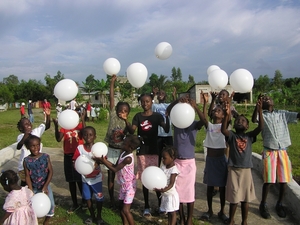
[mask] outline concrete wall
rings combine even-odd
[[[0,166],[1,166],[10,160],[14,157],[20,155],[20,150],[18,150],[16,149],[17,143],[17,142],[5,148],[0,151]]]

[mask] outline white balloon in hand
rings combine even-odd
[[[106,144],[102,142],[97,142],[92,146],[91,150],[93,154],[95,157],[99,157],[106,156],[108,151],[108,148]]]
[[[184,103],[178,102],[171,110],[170,115],[170,119],[174,126],[178,127],[183,129],[188,127],[192,124],[195,119],[195,111],[193,107],[189,104],[188,103]]]
[[[152,190],[155,188],[160,189],[166,187],[167,183],[167,178],[163,170],[158,167],[154,166],[150,166],[146,168],[145,168],[143,172],[142,171],[141,179],[142,183],[147,189]]]
[[[56,84],[54,88],[54,94],[58,100],[68,101],[71,100],[75,98],[78,92],[78,87],[76,83],[73,80],[69,79],[63,79]]]
[[[106,59],[103,65],[103,68],[106,74],[111,75],[117,75],[119,73],[121,66],[119,61],[115,58],[109,58],[107,59]]]
[[[59,114],[58,120],[58,124],[65,129],[70,130],[75,128],[79,123],[79,116],[77,112],[73,110],[69,109],[67,109],[63,111]]]
[[[34,195],[33,195],[32,199],[31,197],[32,207],[37,217],[40,218],[46,216],[49,212],[51,207],[51,203],[49,198],[47,194],[43,193],[38,193]]]
[[[87,175],[93,172],[94,168],[94,161],[89,158],[89,157],[85,155],[81,155],[76,159],[75,164],[75,168],[77,172],[83,175]]]

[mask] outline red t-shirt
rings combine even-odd
[[[91,111],[91,104],[89,102],[87,105],[87,111]]]
[[[48,109],[46,108],[51,109],[51,105],[50,102],[43,102],[42,107],[43,105],[43,109]]]
[[[21,105],[20,110],[21,115],[25,115],[25,108],[26,107],[22,106]]]
[[[79,145],[84,143],[84,141],[80,132],[83,128],[83,127],[82,123],[80,123],[73,129],[69,130],[62,128],[61,127],[60,132],[64,134],[64,140],[63,145],[64,154],[74,154],[77,147]]]

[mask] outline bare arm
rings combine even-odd
[[[112,75],[110,83],[110,110],[113,110],[115,105],[114,100],[114,85],[117,78],[117,77],[116,75]]]
[[[170,177],[170,181],[169,185],[164,188],[158,189],[155,188],[154,190],[159,192],[163,192],[162,193],[167,191],[169,190],[174,186],[176,178],[178,174],[174,174],[176,173],[173,174],[172,173]]]
[[[25,180],[27,185],[29,189],[33,191],[32,183],[31,180],[30,176],[30,172],[27,167],[25,161],[24,159],[23,164],[25,175]]]
[[[46,124],[45,130],[48,130],[49,129],[51,124],[51,120],[50,116],[51,110],[50,108],[46,108],[44,111],[46,115],[46,121],[45,126]]]
[[[228,129],[227,130],[230,114],[230,106],[228,102],[226,102],[225,105],[224,115],[224,119],[222,121],[221,131],[225,137],[228,137],[230,132]]]
[[[115,173],[117,172],[126,166],[126,165],[131,164],[132,160],[132,158],[130,157],[126,157],[121,163],[114,165],[116,164],[113,164],[104,157],[103,156],[100,158],[96,158],[96,161],[100,161],[112,171]]]
[[[176,87],[173,87],[172,98],[173,96],[173,100],[174,102],[177,98],[176,97]]]
[[[12,212],[8,212],[6,211],[2,218],[0,220],[0,224],[3,224],[6,219],[12,214]]]
[[[55,133],[55,137],[57,142],[60,142],[61,141],[63,137],[63,133],[59,132],[58,125],[58,120],[54,118],[52,118],[53,124],[54,122]]]
[[[216,97],[218,96],[218,93],[214,92],[210,92],[210,93],[212,97],[211,103],[208,111],[208,115],[211,119],[212,116],[211,116],[213,108],[214,108],[215,104]]]
[[[258,99],[257,103],[255,108],[256,108],[257,111],[259,116],[258,127],[253,130],[253,135],[256,136],[260,133],[263,128],[264,124],[264,121],[262,113],[262,99],[260,99],[262,98]]]

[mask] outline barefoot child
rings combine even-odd
[[[2,218],[0,218],[0,224],[7,225],[24,225],[22,224],[38,225],[38,221],[35,213],[31,205],[31,201],[30,200],[34,193],[27,187],[22,187],[17,184],[19,179],[17,173],[11,170],[6,170],[8,171],[3,172],[0,178],[1,184],[5,191],[9,192],[8,196],[6,197],[5,202],[2,208],[6,211]]]
[[[23,162],[25,173],[25,177],[28,188],[36,194],[42,192],[46,193],[50,199],[51,205],[50,211],[49,211],[44,220],[43,225],[48,225],[50,218],[54,216],[54,210],[55,206],[53,194],[50,184],[53,175],[53,171],[52,166],[49,155],[45,153],[41,153],[40,150],[41,139],[37,136],[31,135],[25,141],[26,148],[29,149],[31,154],[24,158],[24,162]]]
[[[91,217],[85,220],[85,224],[93,224],[94,222],[98,225],[104,224],[104,222],[101,215],[103,202],[104,198],[102,191],[102,175],[101,170],[99,164],[95,163],[94,171],[88,175],[82,175],[82,196],[87,202],[87,206],[89,210]],[[85,155],[90,158],[94,157],[93,156],[91,149],[93,145],[96,138],[96,132],[95,128],[90,126],[86,126],[82,132],[83,138],[85,143],[78,146],[74,154],[73,158],[74,162],[81,155]],[[97,210],[97,217],[95,216],[95,212],[93,207],[92,196],[93,194],[96,200]]]
[[[132,152],[138,148],[141,143],[137,135],[127,135],[126,136],[123,142],[122,149],[123,151],[119,157],[117,164],[113,164],[104,157],[96,159],[99,160],[111,170],[115,173],[117,173],[117,179],[120,186],[119,199],[121,208],[120,212],[123,225],[127,224],[134,225],[134,220],[130,210],[131,205],[133,201],[136,190],[136,180],[134,170],[134,157]]]
[[[177,175],[179,174],[179,171],[176,166],[174,160],[176,159],[177,155],[177,151],[174,147],[170,146],[167,146],[163,149],[162,154],[162,160],[163,164],[161,167],[162,171],[163,170],[167,177],[167,186],[164,188],[154,190],[161,192],[162,198],[160,208],[163,211],[168,213],[168,225],[175,225],[177,224],[177,220],[176,213],[179,209],[179,196],[177,191],[175,187]]]
[[[244,115],[240,115],[235,119],[233,127],[235,131],[228,130],[227,126],[228,124],[230,112],[230,107],[228,103],[226,105],[225,117],[223,121],[221,130],[225,137],[230,148],[228,162],[228,175],[226,189],[226,200],[230,202],[229,218],[227,224],[233,225],[235,212],[237,208],[238,203],[241,202],[242,220],[242,225],[246,225],[247,223],[248,211],[249,203],[256,198],[253,180],[251,172],[251,168],[253,167],[252,160],[252,143],[256,142],[256,137],[262,129],[264,124],[262,115],[261,100],[259,99],[256,105],[259,113],[259,122],[258,126],[252,131],[245,133],[249,127],[249,121]]]

